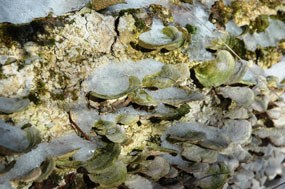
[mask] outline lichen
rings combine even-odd
[[[119,12],[119,16],[121,17],[127,14],[132,15],[132,17],[133,17],[135,21],[135,25],[136,27],[139,31],[143,31],[147,29],[147,25],[144,19],[137,16],[141,11],[140,9],[125,9],[127,10],[122,10]]]
[[[23,125],[25,129],[36,128],[41,136],[41,143],[34,130],[13,132],[13,142],[25,141],[29,144],[23,147],[24,151],[10,152],[5,148],[16,144],[6,142],[10,139],[7,133],[0,140],[0,153],[6,156],[0,158],[0,184],[7,188],[16,187],[105,188],[137,187],[161,188],[222,188],[230,186],[234,188],[253,188],[274,187],[269,180],[276,181],[279,175],[283,174],[281,168],[285,155],[281,148],[285,144],[284,133],[284,77],[269,76],[268,66],[273,69],[284,53],[284,44],[283,33],[273,28],[284,27],[283,10],[280,1],[211,1],[180,1],[176,0],[164,1],[158,0],[138,1],[126,0],[126,4],[110,6],[102,3],[104,9],[98,13],[88,7],[68,14],[63,17],[49,17],[36,20],[24,25],[3,24],[0,33],[0,98],[7,100],[23,99],[30,104],[22,109],[17,107],[11,113],[0,114],[0,118],[11,130]],[[168,30],[164,33],[174,41],[176,37],[183,36],[184,42],[156,48],[147,49],[139,45],[139,35],[150,30],[157,21]],[[263,36],[264,41],[246,40],[253,36]],[[32,140],[26,141],[25,136]],[[268,34],[271,38],[264,38]]]

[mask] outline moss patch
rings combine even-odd
[[[31,41],[43,46],[47,45],[52,46],[55,44],[55,40],[53,36],[53,35],[50,34],[53,29],[57,27],[63,27],[64,25],[64,17],[56,17],[56,18],[49,16],[49,17],[38,19],[31,22],[27,24],[22,24],[18,25],[12,24],[2,24],[0,27],[0,41],[4,43],[6,46],[11,47],[13,43],[17,42],[23,46],[26,42]],[[39,37],[43,35],[47,37]]]

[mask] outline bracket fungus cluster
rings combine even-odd
[[[13,127],[6,123],[2,120],[0,120],[1,137],[1,141],[0,148],[1,149],[0,154],[3,155],[9,155],[18,154],[26,152],[30,150],[37,144],[41,141],[40,135],[38,131],[34,128],[32,127],[28,127],[21,129],[17,127]],[[9,142],[12,141],[14,142]]]
[[[285,184],[284,154],[285,134],[284,72],[275,74],[275,66],[284,65],[284,39],[284,7],[278,3],[251,0],[245,1],[197,1],[145,0],[95,0],[65,1],[62,8],[51,1],[35,3],[35,13],[27,13],[32,2],[3,1],[6,7],[0,7],[0,22],[12,22],[0,24],[0,188],[6,189],[35,188],[99,188],[154,189],[158,188],[231,189],[253,189],[276,188]],[[24,17],[17,18],[9,13],[14,11],[22,4]],[[39,17],[47,15],[51,8],[57,16]]]

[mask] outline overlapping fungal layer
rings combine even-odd
[[[280,17],[284,14],[278,5],[267,6],[264,1],[260,1],[252,11],[256,1],[249,1],[238,4],[233,1],[225,5],[222,1],[189,4],[191,1],[174,2],[155,0],[126,0],[127,4],[117,5],[103,11],[104,14],[127,8],[139,8],[120,12],[118,20],[111,16],[105,16],[88,9],[72,14],[64,21],[49,19],[50,23],[65,24],[64,26],[51,28],[45,27],[45,32],[52,31],[51,35],[36,33],[43,40],[41,45],[24,41],[19,44],[13,40],[11,49],[0,43],[0,47],[5,56],[0,55],[0,84],[0,111],[2,135],[0,141],[1,158],[0,171],[0,184],[6,188],[34,186],[49,184],[49,188],[74,185],[79,188],[90,187],[108,188],[122,186],[132,188],[184,188],[262,188],[277,185],[279,175],[283,180],[282,165],[284,158],[284,101],[280,97],[284,92],[284,86],[278,82],[277,78],[269,76],[259,65],[266,67],[278,62],[284,50],[282,43],[284,24]],[[104,2],[95,0],[104,8],[119,1]],[[216,29],[224,27],[230,34],[221,35]],[[71,133],[69,122],[74,126],[76,133]],[[54,45],[46,42],[54,35]],[[263,10],[272,17],[261,15],[259,10]],[[123,60],[129,56],[139,61]],[[13,139],[14,143],[9,144],[9,139]],[[255,43],[260,45],[255,51]],[[146,7],[152,3],[160,4]],[[254,60],[255,64],[248,59]],[[43,142],[39,143],[41,137]]]

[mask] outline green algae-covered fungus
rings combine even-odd
[[[105,169],[100,172],[98,172],[95,174],[90,174],[89,176],[90,180],[96,183],[100,183],[100,186],[103,188],[109,188],[113,187],[118,186],[124,182],[127,176],[127,169],[125,165],[122,162],[118,161],[109,167]]]
[[[215,87],[226,83],[230,78],[234,72],[235,70],[235,61],[233,57],[228,51],[222,50],[217,53],[217,57],[213,60],[205,62],[199,65],[195,68],[195,75],[201,84],[205,87]]]
[[[182,64],[171,65],[167,64],[162,67],[161,71],[155,74],[147,76],[143,79],[142,83],[144,87],[150,87],[165,88],[170,87],[176,84],[186,81],[190,74],[189,70],[187,65],[182,63]]]
[[[284,179],[282,168],[285,156],[283,148],[285,144],[284,62],[285,42],[284,6],[280,0],[214,1],[170,0],[124,0],[109,0],[76,0],[77,3],[90,2],[84,9],[58,17],[56,13],[49,18],[41,19],[19,27],[12,23],[3,23],[14,37],[4,38],[0,30],[0,188],[77,188],[118,189],[187,188],[211,189],[234,188],[277,188]],[[1,6],[0,17],[15,12],[10,10],[5,6]],[[36,12],[40,5],[47,6],[39,1],[33,7]],[[61,9],[66,0],[57,0]],[[20,0],[12,0],[8,4],[24,2]]]

